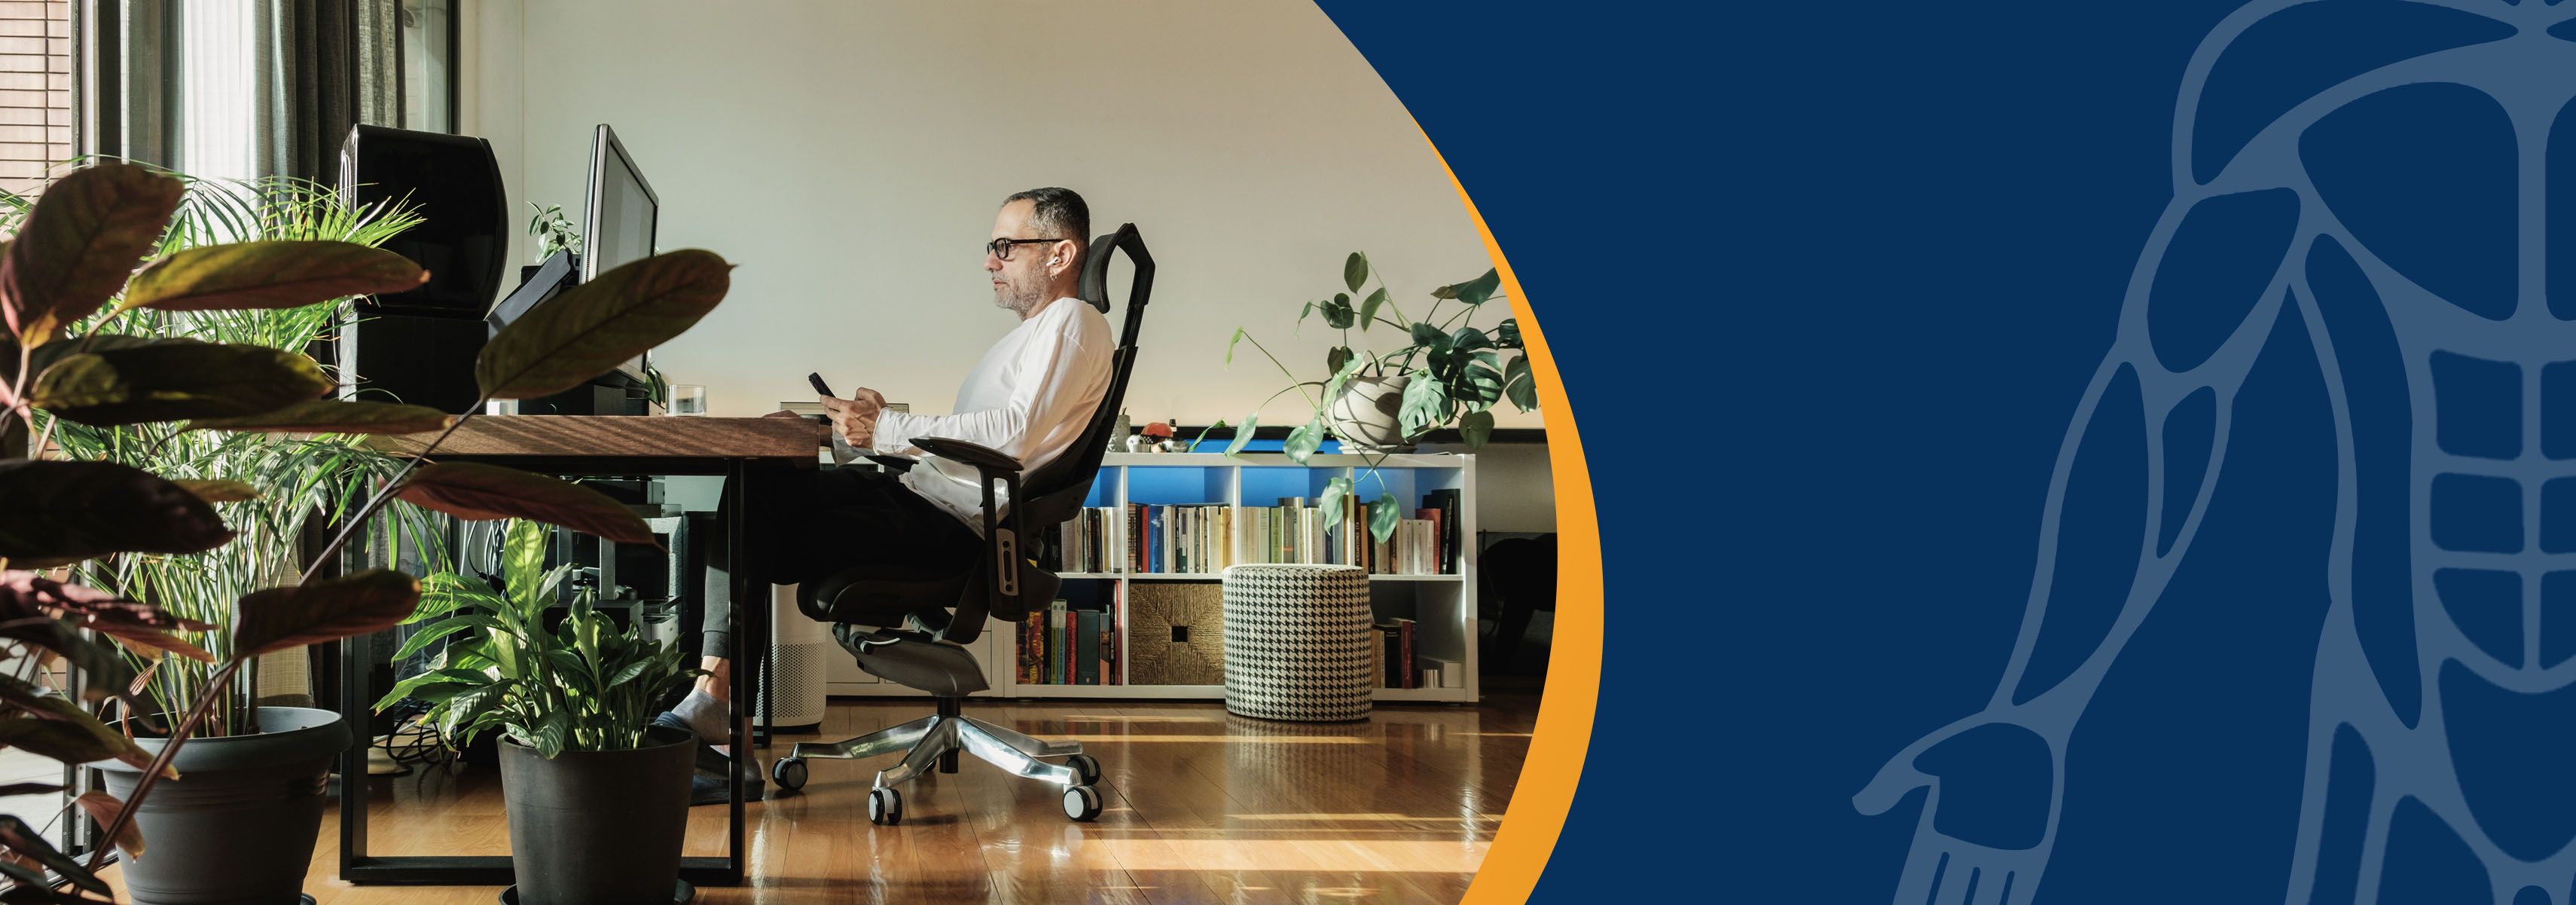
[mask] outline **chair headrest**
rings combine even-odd
[[[1115,232],[1095,238],[1087,250],[1083,269],[1078,281],[1077,296],[1105,314],[1111,307],[1107,285],[1108,268],[1115,251],[1125,251],[1139,271],[1138,283],[1141,287],[1150,285],[1153,264],[1150,255],[1146,252],[1134,223],[1122,224]],[[1143,304],[1143,293],[1131,292],[1130,305]]]

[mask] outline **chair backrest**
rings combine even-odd
[[[1134,267],[1119,344],[1112,354],[1110,383],[1088,426],[1070,450],[1024,477],[1015,507],[1025,529],[1033,531],[1062,523],[1079,512],[1099,471],[1116,425],[1135,357],[1142,316],[1149,299],[1155,271],[1155,262],[1132,222],[1093,241],[1079,282],[1078,297],[1105,313],[1111,310],[1107,280],[1112,251],[1125,253]]]
[[[964,644],[979,638],[985,620],[1025,621],[1031,601],[1051,601],[1062,580],[1031,565],[1016,543],[1000,543],[972,574],[921,581],[889,579],[879,567],[846,571],[800,589],[799,604],[807,616],[825,622],[845,622],[861,612],[878,619],[892,607],[909,607],[912,619],[929,631],[927,637]],[[1110,384],[1082,435],[1066,453],[1018,479],[1008,519],[1011,537],[1032,537],[1080,513],[1104,459],[1130,377],[1144,309],[1149,301],[1155,264],[1133,223],[1092,242],[1076,295],[1105,313],[1111,309],[1106,278],[1112,252],[1125,252],[1134,267],[1124,325],[1111,359]],[[995,570],[1007,567],[1016,571],[1005,577]]]

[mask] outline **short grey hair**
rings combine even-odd
[[[1090,217],[1086,201],[1074,190],[1058,187],[1044,187],[1014,193],[1005,200],[1005,205],[1025,200],[1033,203],[1030,226],[1042,236],[1067,239],[1075,242],[1077,262],[1087,249],[1090,233]]]

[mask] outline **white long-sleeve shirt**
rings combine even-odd
[[[880,412],[871,445],[879,453],[921,455],[913,440],[925,437],[952,438],[985,446],[1017,459],[1030,474],[1071,447],[1087,427],[1108,389],[1115,341],[1105,317],[1089,303],[1066,296],[1052,302],[997,341],[979,361],[961,386],[951,415]],[[982,492],[975,467],[930,456],[903,476],[904,484],[981,533]]]

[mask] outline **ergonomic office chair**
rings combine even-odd
[[[868,673],[934,695],[936,714],[838,743],[800,743],[773,765],[772,777],[783,792],[794,792],[806,783],[806,759],[858,759],[907,750],[902,763],[877,773],[867,804],[871,823],[896,825],[903,814],[899,786],[933,767],[954,774],[960,750],[1018,775],[1062,785],[1064,813],[1074,820],[1089,821],[1101,813],[1100,766],[1075,743],[1041,741],[1011,729],[961,714],[963,697],[990,687],[975,657],[963,646],[980,636],[986,618],[1018,623],[1053,600],[1062,580],[1027,559],[1022,541],[1080,514],[1115,429],[1156,267],[1133,223],[1095,240],[1079,281],[1078,297],[1108,312],[1107,266],[1113,250],[1126,253],[1134,269],[1122,335],[1112,356],[1110,384],[1083,434],[1073,447],[1024,478],[1021,464],[989,448],[953,439],[923,438],[914,443],[928,454],[976,467],[983,486],[983,554],[977,567],[963,574],[932,574],[896,566],[853,567],[799,587],[798,604],[805,616],[834,624],[833,634]],[[871,455],[889,468],[908,469],[914,460]],[[1003,488],[1008,510],[996,512],[996,484]]]

